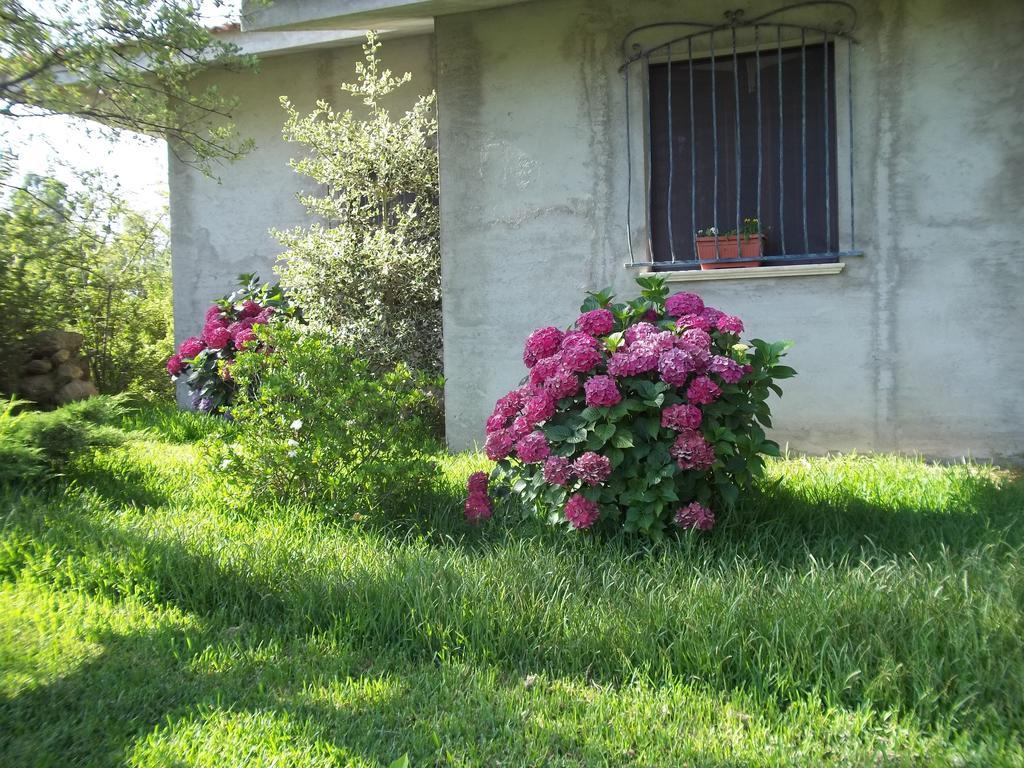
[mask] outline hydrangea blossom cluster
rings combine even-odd
[[[474,522],[492,517],[492,505],[487,493],[488,487],[488,475],[483,472],[476,472],[471,475],[468,482],[468,495],[465,505],[465,512],[467,519]]]
[[[740,318],[708,306],[696,293],[669,294],[664,282],[655,275],[637,278],[642,294],[633,301],[615,304],[609,291],[590,294],[570,328],[542,327],[528,335],[522,357],[528,371],[520,386],[499,398],[485,426],[485,453],[496,465],[491,478],[507,486],[537,513],[575,529],[619,528],[656,537],[674,529],[711,530],[715,521],[714,509],[729,510],[763,466],[762,455],[777,455],[778,445],[767,439],[762,427],[771,425],[767,400],[770,390],[782,394],[775,381],[796,373],[779,363],[787,344],[739,340],[744,327]],[[486,478],[471,477],[466,504],[466,516],[473,521],[491,517]]]
[[[276,317],[293,317],[297,314],[277,285],[261,285],[258,276],[242,275],[243,288],[218,300],[205,312],[203,330],[197,335],[184,340],[176,353],[169,358],[166,365],[167,371],[174,381],[181,379],[189,386],[193,408],[203,412],[217,413],[231,404],[235,390],[230,370],[238,351],[258,346],[254,327],[268,323]]]

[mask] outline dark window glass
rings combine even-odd
[[[765,255],[802,255],[838,251],[834,64],[833,45],[805,46],[806,108],[802,110],[801,48],[782,49],[782,104],[779,99],[779,56],[775,50],[760,52],[760,143],[758,137],[757,59],[754,53],[738,54],[735,69],[731,52],[715,57],[715,86],[712,90],[712,64],[709,58],[650,65],[651,183],[651,232],[655,261],[670,261],[669,220],[670,215],[676,261],[695,260],[693,232],[715,225],[715,160],[717,155],[717,225],[720,233],[736,229],[737,154],[740,168],[740,219],[757,216],[758,162],[761,168],[760,217],[762,233],[766,236]],[[740,138],[737,153],[736,90],[738,78]],[[690,129],[690,70],[693,83],[693,135]],[[669,141],[672,145],[672,189],[669,195]],[[717,111],[717,141],[712,125],[712,103]],[[828,167],[829,212],[826,217],[826,162]],[[804,233],[804,174],[806,178],[806,241]],[[824,94],[827,55],[828,104]],[[671,101],[671,137],[669,133],[669,97]],[[806,136],[806,153],[802,145],[803,130]],[[691,165],[691,146],[697,162]],[[672,93],[668,93],[670,65]],[[802,111],[807,125],[802,130]]]

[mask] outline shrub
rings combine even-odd
[[[430,444],[418,413],[424,399],[424,381],[402,365],[384,375],[374,372],[364,358],[349,348],[338,346],[330,336],[283,322],[257,331],[266,346],[238,355],[233,372],[240,393],[232,411],[234,440],[215,459],[224,475],[249,499],[302,500],[322,504],[335,511],[358,513],[395,510],[411,504],[431,481],[436,470],[429,459]]]
[[[565,332],[551,326],[534,331],[526,341],[523,359],[530,371],[523,384],[500,399],[486,425],[486,453],[498,463],[491,474],[501,495],[509,489],[531,509],[556,524],[582,529],[597,526],[660,537],[673,527],[709,530],[715,523],[715,514],[730,510],[763,467],[762,455],[778,455],[778,445],[767,438],[761,426],[770,426],[769,392],[782,393],[776,382],[796,373],[778,362],[788,345],[754,339],[748,344],[740,342],[743,325],[739,318],[706,306],[696,294],[682,293],[669,297],[663,279],[647,275],[637,279],[642,295],[631,302],[615,304],[609,291],[589,295],[574,326]],[[486,476],[478,474],[471,479],[465,512],[471,520],[491,515]]]
[[[166,367],[173,381],[183,380],[191,390],[193,407],[204,413],[218,413],[233,403],[237,389],[232,372],[237,353],[248,345],[259,347],[254,328],[276,319],[294,317],[298,314],[279,285],[261,284],[259,277],[253,274],[239,275],[242,288],[216,301],[206,312],[203,329],[200,335],[191,337],[182,342],[177,352],[167,360]]]
[[[437,152],[433,94],[418,98],[408,111],[395,119],[381,103],[412,79],[408,73],[396,78],[376,58],[380,44],[371,32],[364,47],[365,61],[356,65],[356,82],[341,85],[341,89],[366,106],[367,118],[362,120],[349,111],[336,113],[326,101],[319,101],[315,110],[304,117],[285,98],[281,99],[288,116],[283,130],[286,140],[303,144],[309,153],[290,165],[320,184],[324,194],[304,196],[300,199],[317,222],[308,227],[275,233],[286,248],[276,269],[309,323],[320,332],[332,334],[342,344],[358,348],[374,368],[388,371],[400,362],[435,377],[441,373],[441,306]]]
[[[11,397],[0,414],[0,482],[12,482],[52,476],[61,473],[71,461],[89,449],[120,444],[124,438],[123,432],[115,426],[124,414],[121,398],[102,396],[70,404],[49,412],[19,410],[25,403]]]

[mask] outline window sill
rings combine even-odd
[[[756,267],[743,267],[708,270],[690,270],[657,272],[656,274],[667,282],[690,282],[766,278],[795,277],[839,274],[846,267],[844,262],[796,265],[771,265]]]

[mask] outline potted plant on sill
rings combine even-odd
[[[760,224],[757,218],[744,218],[741,231],[732,230],[721,234],[713,227],[697,231],[696,242],[697,255],[703,270],[744,267],[756,267],[762,264],[760,258],[764,252],[765,237],[760,231]]]

